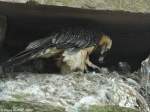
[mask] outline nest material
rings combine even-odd
[[[65,75],[49,74],[41,74],[21,73],[16,75],[15,78],[6,79],[2,81],[1,79],[0,84],[0,99],[1,101],[5,101],[28,102],[33,102],[51,105],[56,106],[54,107],[58,106],[65,109],[65,111],[70,112],[80,112],[82,106],[83,110],[87,110],[93,105],[100,106],[100,107],[105,105],[117,105],[121,107],[126,107],[138,110],[142,112],[149,112],[149,108],[148,105],[143,97],[139,94],[138,90],[141,86],[135,81],[131,79],[125,79],[123,78],[115,72],[109,73],[106,69],[102,69],[103,73],[90,73],[86,74],[80,73],[73,73]]]

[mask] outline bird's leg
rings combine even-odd
[[[87,67],[85,64],[86,67],[85,67],[83,72],[85,73],[89,73],[89,71]]]
[[[100,72],[101,71],[100,67],[99,67],[91,62],[89,59],[89,56],[87,56],[86,63],[88,66],[94,69],[96,69]]]

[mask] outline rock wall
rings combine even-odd
[[[113,10],[121,10],[133,12],[150,12],[150,1],[148,0],[34,0],[40,3],[41,4],[55,5],[62,6],[76,7],[81,8],[93,9],[97,9],[98,11],[98,9]],[[2,1],[15,2],[24,3],[30,0],[0,0]]]
[[[7,21],[6,17],[2,16],[0,16],[0,48],[2,45],[2,43],[4,39],[6,31],[7,24],[6,21]]]
[[[144,112],[150,112],[148,105],[145,100],[144,97],[139,94],[140,85],[134,80],[130,78],[126,78],[119,75],[118,73],[114,72],[109,73],[107,70],[106,72],[97,74],[93,73],[86,74],[80,73],[74,73],[66,75],[50,74],[43,74],[23,73],[17,74],[12,78],[13,74],[10,74],[11,78],[0,80],[0,111],[9,110],[15,111],[21,109],[25,110],[26,109],[32,111],[43,111],[43,110],[51,112],[84,112],[84,111],[91,112],[111,111],[118,112],[133,112],[137,110]],[[64,6],[93,9],[120,10],[135,12],[149,12],[150,4],[149,0],[56,0],[37,0],[40,4],[44,4]],[[28,0],[2,0],[0,1],[20,2],[24,3]],[[102,107],[105,105],[119,105],[114,107]],[[132,109],[126,109],[118,108],[118,106],[123,107],[128,107]],[[30,2],[34,5],[38,3]]]

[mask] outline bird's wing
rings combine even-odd
[[[97,33],[88,30],[79,28],[80,29],[69,29],[66,31],[62,31],[58,37],[57,39],[57,36],[53,44],[55,44],[57,48],[69,49],[71,48],[76,50],[77,49],[82,49],[88,47],[89,47],[95,44],[94,42],[95,42],[94,40],[97,35],[95,34]]]
[[[38,48],[42,46],[45,48],[47,47],[45,46],[50,47],[55,47],[59,49],[59,48],[63,49],[78,48],[85,48],[91,46],[95,44],[94,41],[95,36],[96,38],[96,33],[94,32],[79,28],[80,29],[75,29],[69,28],[71,29],[67,29],[61,30],[57,32],[52,33],[50,36],[42,39],[40,39],[30,43],[26,48],[25,51],[32,50]]]
[[[25,50],[19,53],[11,58],[6,62],[2,65],[10,66],[8,65],[15,65],[26,62],[26,61],[31,59],[32,56],[38,54],[38,56],[40,52],[42,52],[47,49],[50,48],[63,49],[63,50],[70,49],[75,50],[82,49],[88,47],[89,47],[95,44],[94,41],[94,39],[96,35],[96,33],[86,30],[79,28],[74,29],[72,28],[68,28],[67,30],[63,29],[57,32],[52,33],[49,37],[43,38],[32,42],[27,46]],[[38,57],[40,57],[39,55]]]

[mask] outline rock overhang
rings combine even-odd
[[[38,38],[46,37],[52,30],[55,26],[62,25],[84,25],[88,24],[92,25],[99,26],[100,30],[109,34],[113,40],[113,44],[112,49],[106,58],[106,65],[110,65],[115,64],[119,61],[129,61],[133,67],[137,68],[137,63],[139,67],[141,62],[145,58],[146,58],[149,53],[150,47],[149,41],[150,41],[149,37],[150,35],[149,31],[150,23],[150,13],[137,13],[122,11],[99,10],[88,9],[74,8],[62,6],[54,6],[35,4],[34,5],[18,3],[0,2],[0,15],[3,15],[7,17],[7,27],[6,36],[4,42],[4,47],[9,49],[14,48],[12,53],[9,55],[12,55],[22,49],[30,42]]]

